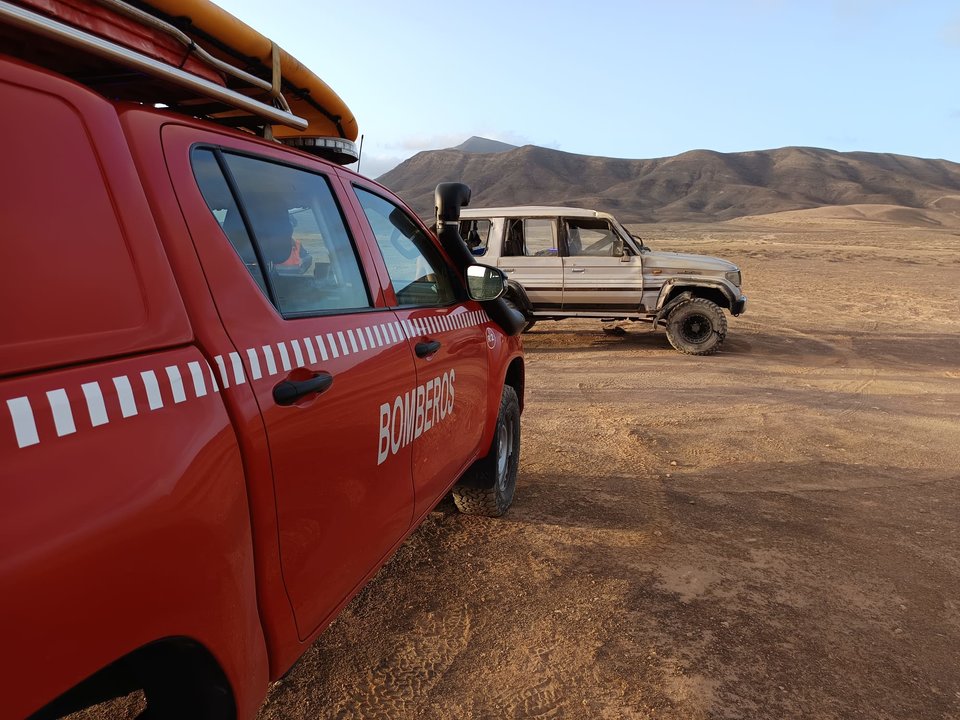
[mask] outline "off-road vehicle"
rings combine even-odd
[[[463,209],[460,230],[473,252],[509,275],[513,301],[528,316],[528,330],[536,321],[583,317],[612,321],[625,320],[650,322],[654,329],[663,325],[671,345],[683,354],[710,355],[720,347],[728,330],[724,309],[734,316],[744,313],[747,299],[742,293],[740,268],[726,260],[702,255],[655,251],[629,233],[613,215],[599,211],[566,207],[523,206]]]

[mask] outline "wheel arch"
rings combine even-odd
[[[693,296],[703,298],[715,303],[720,307],[732,311],[733,306],[736,299],[722,283],[715,281],[705,281],[701,280],[691,281],[684,279],[680,280],[672,279],[665,282],[658,299],[657,310],[661,309],[680,294],[687,292]]]
[[[487,396],[486,413],[480,444],[481,452],[480,457],[486,457],[493,440],[501,399],[502,387],[511,386],[516,393],[521,414],[524,408],[525,374],[524,358],[517,341],[507,337],[508,342],[499,346],[497,350],[491,352],[489,381],[491,386]]]
[[[522,356],[517,356],[511,360],[506,370],[503,385],[508,385],[512,387],[516,393],[520,408],[521,413],[523,412],[524,404],[525,376],[525,366]]]
[[[234,720],[237,715],[236,699],[226,673],[211,651],[201,643],[188,637],[168,637],[147,644],[114,661],[80,682],[30,716],[29,720],[52,720],[140,690],[146,695],[151,708],[158,718],[180,718],[185,708],[200,709],[204,714],[193,714],[189,716],[213,720]]]

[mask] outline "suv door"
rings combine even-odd
[[[578,218],[562,218],[562,232],[564,241],[563,274],[563,309],[572,311],[601,310],[619,310],[636,312],[641,302],[642,290],[642,260],[620,236],[608,220],[601,218]]]
[[[305,159],[298,165],[240,151],[243,141],[230,141],[236,149],[211,144],[223,138],[210,134],[211,145],[189,147],[199,133],[170,125],[163,131],[167,159],[188,157],[197,183],[177,189],[212,296],[235,351],[217,359],[224,393],[234,384],[248,383],[253,390],[265,429],[273,473],[282,573],[301,639],[309,636],[387,554],[409,528],[413,507],[410,448],[400,448],[395,464],[377,462],[377,423],[380,404],[416,383],[412,351],[398,334],[399,318],[382,304],[382,291],[367,246],[354,237],[337,200],[336,170]]]
[[[500,256],[497,260],[497,266],[511,278],[523,286],[535,310],[561,308],[563,300],[563,268],[559,251],[557,223],[555,218],[504,218],[504,231]]]
[[[417,381],[392,398],[392,407],[382,406],[382,428],[386,422],[390,429],[390,447],[380,446],[387,467],[404,460],[391,457],[394,448],[409,443],[413,449],[413,475],[415,487],[415,519],[428,512],[479,454],[483,423],[478,420],[486,413],[490,389],[486,340],[488,317],[478,303],[468,300],[462,281],[421,223],[375,186],[353,182],[359,214],[367,219],[367,229],[379,249],[390,290],[387,301],[394,307],[415,356]]]

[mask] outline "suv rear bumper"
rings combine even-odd
[[[734,316],[738,316],[744,313],[746,309],[747,301],[747,296],[741,295],[731,306],[731,314]]]

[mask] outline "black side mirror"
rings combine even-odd
[[[471,299],[481,302],[496,300],[502,296],[506,290],[507,284],[507,277],[500,269],[480,264],[476,264],[466,267],[466,282],[468,293]]]

